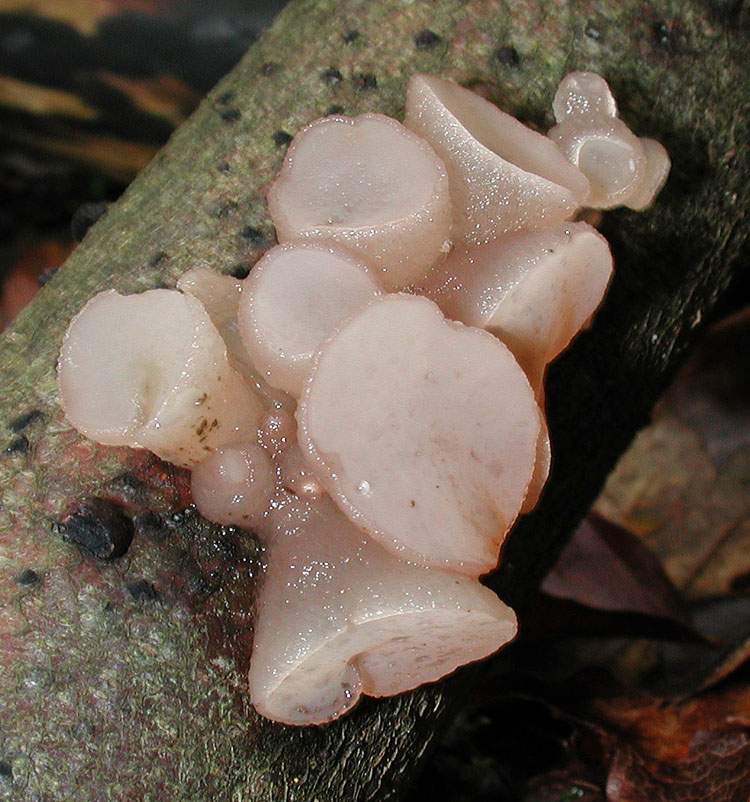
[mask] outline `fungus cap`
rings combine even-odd
[[[336,244],[353,252],[372,265],[381,284],[388,290],[397,289],[420,279],[444,253],[451,234],[451,206],[445,167],[428,144],[395,120],[380,114],[366,114],[355,118],[332,116],[315,121],[296,136],[288,151],[283,167],[268,192],[268,206],[280,243],[296,240],[319,241]]]
[[[586,199],[589,191],[587,178],[565,159],[549,138],[532,130],[478,95],[449,81],[430,76],[417,74],[410,79],[407,90],[406,125],[429,142],[447,166],[453,203],[455,238],[472,245],[486,243],[514,230],[544,228],[569,218]]]

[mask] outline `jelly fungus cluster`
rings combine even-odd
[[[583,208],[647,207],[666,180],[670,160],[661,144],[636,137],[618,117],[616,103],[604,79],[590,73],[571,73],[562,82],[552,103],[557,124],[547,136],[535,132],[474,93],[436,76],[414,75],[408,84],[405,125],[382,115],[330,116],[309,125],[295,137],[267,199],[278,240],[242,282],[201,268],[187,272],[174,290],[160,289],[124,296],[109,290],[93,297],[69,325],[59,361],[59,391],[67,419],[83,434],[103,444],[148,449],[165,460],[192,470],[193,501],[211,521],[254,530],[266,543],[268,566],[259,590],[249,685],[255,709],[273,720],[300,725],[326,722],[349,710],[362,694],[385,697],[416,687],[494,652],[516,635],[516,615],[478,580],[497,566],[502,543],[518,515],[534,506],[548,475],[551,453],[544,413],[544,369],[588,323],[604,296],[614,268],[607,241],[591,226],[574,220]]]

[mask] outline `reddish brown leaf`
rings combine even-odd
[[[723,733],[710,733],[695,740],[687,760],[674,764],[653,760],[629,747],[620,748],[616,753],[606,785],[606,802],[746,802],[750,797],[750,738],[745,731],[736,730]]]

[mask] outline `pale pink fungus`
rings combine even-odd
[[[447,167],[453,204],[455,237],[471,245],[486,243],[515,230],[544,228],[570,218],[588,195],[588,182],[582,173],[567,162],[552,142],[541,134],[535,132],[478,95],[451,82],[433,76],[415,75],[410,80],[407,91],[406,125],[429,142]]]
[[[274,720],[297,725],[319,724],[337,718],[355,705],[361,695],[390,696],[436,680],[464,664],[486,657],[513,638],[517,627],[514,612],[475,580],[447,572],[422,568],[398,560],[356,528],[327,500],[305,507],[291,534],[277,534],[268,551],[268,568],[259,595],[249,682],[252,703],[259,713]]]
[[[427,143],[393,119],[377,114],[368,114],[355,118],[332,116],[314,122],[295,137],[279,174],[268,193],[269,210],[280,242],[302,239],[337,244],[357,253],[376,269],[379,280],[386,289],[392,290],[419,280],[440,257],[450,236],[451,211],[447,177],[444,166]]]
[[[71,322],[64,339],[59,362],[59,389],[66,418],[82,433],[100,443],[145,448],[176,465],[191,466],[202,460],[211,449],[242,439],[255,438],[262,405],[243,378],[229,364],[225,344],[203,306],[197,300],[174,290],[158,290],[124,296],[112,290],[95,295]]]
[[[601,76],[586,72],[572,72],[560,82],[553,104],[557,125],[548,133],[569,161],[583,172],[589,180],[591,191],[587,206],[605,210],[622,204],[639,211],[649,205],[665,183],[670,167],[670,161],[665,149],[656,140],[638,139],[617,116],[617,106],[607,83]]]
[[[448,317],[485,329],[504,341],[524,369],[536,393],[540,396],[545,366],[565,348],[600,305],[614,269],[607,241],[586,223],[563,223],[543,231],[517,232],[493,243],[473,249],[457,248],[419,290],[437,302]]]
[[[213,452],[202,462],[192,469],[191,486],[193,499],[200,513],[209,520],[221,524],[248,527],[258,522],[267,510],[275,488],[275,469],[272,461],[263,448],[254,444],[222,447]]]
[[[301,400],[298,412],[300,445],[336,502],[357,525],[400,557],[477,576],[496,567],[501,541],[521,508],[533,471],[540,425],[536,401],[526,378],[506,346],[487,333],[446,320],[429,299],[406,295],[389,295],[375,301],[351,318],[322,348]]]
[[[311,368],[313,357],[323,340],[332,334],[342,321],[380,294],[381,290],[366,266],[350,254],[318,244],[288,244],[275,247],[260,260],[244,283],[238,318],[243,341],[255,367],[271,385],[298,397]]]

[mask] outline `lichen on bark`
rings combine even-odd
[[[183,475],[144,456],[88,444],[67,426],[58,409],[54,369],[60,338],[70,318],[93,293],[112,286],[127,293],[174,282],[184,270],[200,265],[227,272],[250,266],[273,239],[262,191],[279,167],[287,135],[330,109],[402,115],[405,81],[415,71],[436,72],[476,88],[531,125],[550,126],[553,88],[569,68],[596,69],[611,82],[625,120],[636,132],[663,140],[674,158],[673,174],[659,202],[647,213],[615,212],[604,220],[618,267],[611,293],[594,326],[551,371],[547,396],[556,458],[552,479],[538,511],[517,526],[505,550],[503,566],[493,583],[519,607],[601,486],[615,460],[635,433],[740,264],[747,238],[743,217],[750,185],[746,148],[748,83],[739,18],[701,2],[559,2],[296,0],[109,211],[0,343],[0,421],[10,446],[19,414],[42,411],[22,429],[30,447],[0,454],[0,762],[0,799],[223,800],[384,800],[398,797],[411,780],[469,678],[481,678],[481,668],[392,700],[364,702],[351,716],[326,728],[297,730],[260,721],[248,706],[244,675],[252,623],[252,586],[263,555],[252,537],[224,531],[180,511],[188,501]],[[133,512],[152,511],[151,525],[140,527],[126,556],[105,565],[78,551],[54,525],[75,499],[97,494],[116,498]],[[28,567],[40,576],[30,585],[17,580]]]

